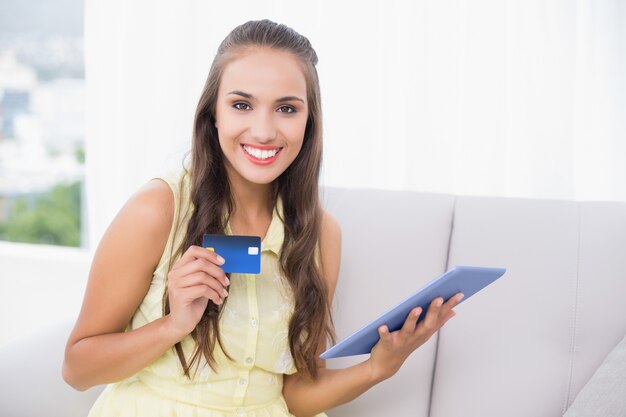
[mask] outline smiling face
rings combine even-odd
[[[302,147],[308,115],[306,80],[297,58],[289,52],[265,48],[256,48],[229,63],[224,69],[218,91],[215,116],[220,146],[225,157],[224,163],[231,182],[240,180],[255,184],[269,184],[281,175],[296,158]]]

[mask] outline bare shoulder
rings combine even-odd
[[[122,331],[130,320],[149,289],[154,271],[162,255],[168,239],[174,216],[174,195],[168,184],[161,180],[153,179],[136,191],[123,206],[117,214],[102,237],[93,257],[82,308],[71,339],[77,340],[91,335]]]
[[[335,218],[328,212],[322,208],[320,240],[320,249],[321,259],[324,275],[332,295],[334,292],[338,278],[341,256],[341,229],[339,224]]]
[[[339,224],[337,221],[329,212],[322,208],[321,210],[322,214],[321,219],[321,234],[322,242],[327,239],[328,243],[341,239],[341,229]]]
[[[132,264],[141,268],[144,273],[155,269],[160,259],[166,244],[173,221],[174,213],[174,195],[169,185],[162,180],[154,179],[148,182],[132,195],[116,216],[107,230],[100,243],[94,262],[94,267],[98,256],[105,258],[114,257],[108,261],[114,261],[130,269]]]
[[[162,235],[169,232],[173,220],[174,212],[174,195],[170,187],[164,180],[158,179],[152,179],[139,189],[128,201],[127,206],[129,214],[143,216],[147,227],[151,229],[155,233]]]
[[[153,256],[158,252],[162,252],[166,242],[173,222],[174,210],[174,195],[168,184],[162,180],[154,179],[148,182],[132,195],[114,219],[102,240],[104,244],[108,240],[109,234],[114,234],[120,240],[131,243],[143,243],[143,252],[147,255],[154,251]],[[154,257],[150,257],[154,263]]]
[[[163,180],[155,178],[149,181],[136,191],[127,202],[126,206],[132,209],[137,209],[150,216],[153,221],[155,216],[158,217],[170,215],[173,216],[174,202],[174,195],[169,185]]]

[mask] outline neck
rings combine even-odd
[[[271,216],[273,210],[273,206],[269,188],[266,190],[255,190],[247,189],[239,190],[231,189],[235,205],[233,215],[239,218],[251,220]]]
[[[246,223],[255,223],[255,220],[269,217],[271,218],[273,210],[272,184],[255,184],[249,182],[237,175],[229,175],[231,191],[235,207],[232,216]]]

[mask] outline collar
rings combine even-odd
[[[283,216],[283,205],[281,196],[279,195],[273,212],[271,221],[265,237],[261,243],[261,251],[272,251],[275,255],[280,256],[280,252],[284,238],[284,225],[279,215]],[[232,235],[229,221],[226,226],[225,231],[226,235]]]

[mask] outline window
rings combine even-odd
[[[70,246],[86,246],[84,214],[84,101],[83,23],[83,0],[66,0],[51,2],[44,0],[5,0],[0,5],[0,240]]]

